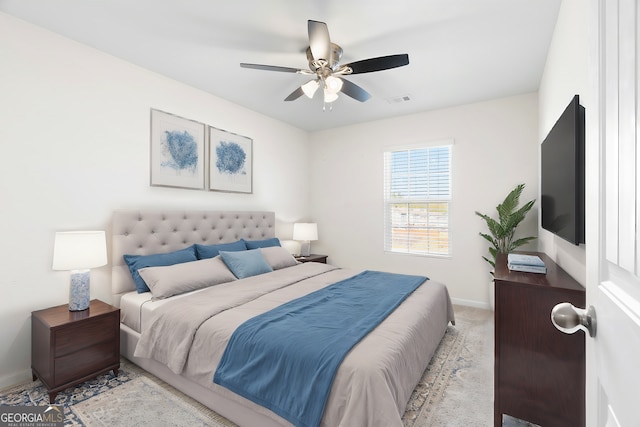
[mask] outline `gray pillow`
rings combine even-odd
[[[272,246],[268,247],[259,248],[263,256],[269,265],[275,270],[292,266],[298,264],[298,263],[288,250],[286,248],[279,246]]]
[[[217,257],[166,266],[149,267],[138,270],[141,276],[149,288],[154,298],[161,299],[207,287],[237,280],[219,256],[215,256]]]

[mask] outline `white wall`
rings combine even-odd
[[[307,133],[0,13],[0,147],[3,151],[0,184],[1,217],[0,286],[8,302],[0,313],[0,387],[29,378],[30,352],[30,311],[68,302],[68,273],[51,271],[53,237],[56,230],[108,229],[113,209],[167,207],[194,209],[266,209],[276,211],[278,237],[291,238],[291,223],[298,220],[313,220],[319,223],[320,240],[312,244],[313,252],[326,253],[336,265],[427,275],[448,285],[455,301],[483,306],[488,302],[489,267],[481,258],[488,246],[478,234],[485,226],[474,210],[490,213],[517,183],[527,183],[523,201],[538,195],[538,95],[530,94],[320,132],[311,135]],[[382,251],[382,154],[385,147],[446,138],[455,139],[453,155],[452,258],[444,259],[386,254]],[[254,142],[254,195],[149,187],[149,111],[152,107],[251,137]],[[92,269],[92,297],[110,301],[110,267]],[[537,234],[536,209],[522,227],[521,235]]]
[[[475,210],[491,215],[510,190],[520,183],[527,184],[521,202],[535,198],[538,193],[538,112],[537,95],[535,93],[335,129],[311,134],[311,212],[318,225],[319,241],[312,243],[312,252],[329,254],[331,263],[341,266],[426,275],[447,285],[452,297],[459,302],[488,307],[489,265],[480,257],[488,253],[488,244],[477,233],[486,230],[483,221],[475,215]],[[451,228],[453,257],[446,259],[384,253],[383,248],[383,150],[387,147],[442,139],[454,139],[453,158],[453,194]],[[537,205],[520,228],[519,236],[537,235]]]
[[[583,0],[563,0],[558,17],[539,91],[539,142],[542,142],[572,98],[576,94],[581,95],[581,104],[587,108],[586,103],[589,97],[588,64],[587,2]],[[539,249],[550,256],[566,271],[580,283],[584,285],[586,281],[585,245],[576,246],[539,227]]]
[[[308,174],[308,134],[297,129],[117,59],[0,13],[0,194],[1,212],[0,285],[4,302],[0,317],[0,387],[29,378],[30,358],[30,311],[68,303],[69,273],[51,271],[54,232],[60,230],[107,229],[114,209],[143,208],[274,210],[277,216],[277,235],[291,239],[291,222],[309,217],[308,181],[299,178]],[[254,143],[254,195],[234,194],[154,187],[149,186],[149,146],[150,108],[156,108],[250,137]],[[92,297],[110,302],[110,267],[92,269]]]

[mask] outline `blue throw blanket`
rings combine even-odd
[[[214,376],[214,382],[244,397],[269,409],[297,426],[311,427],[319,425],[335,374],[340,364],[350,349],[387,317],[394,309],[428,278],[420,276],[413,276],[371,271],[365,271],[359,274],[282,305],[268,312],[250,319],[238,327],[231,337]]]

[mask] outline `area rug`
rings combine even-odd
[[[226,420],[183,395],[179,395],[163,387],[151,378],[141,376],[116,388],[74,405],[72,410],[82,421],[87,426],[189,426],[224,426]]]
[[[134,378],[140,376],[125,369],[121,369],[117,378],[111,374],[102,375],[59,393],[56,397],[55,405],[62,405],[64,409],[64,413],[65,425],[76,426],[81,426],[85,425],[82,421],[72,410],[75,405],[93,397],[114,389],[123,384],[130,382]],[[25,405],[30,406],[42,406],[49,405],[49,396],[47,391],[40,381],[30,381],[5,390],[0,393],[0,405],[19,406]]]
[[[493,398],[492,365],[486,360],[491,354],[491,339],[492,313],[485,310],[456,306],[456,325],[448,327],[445,335],[409,401],[402,421],[405,427],[460,426],[486,426],[492,424],[492,402]],[[234,427],[234,424],[124,359],[118,377],[110,373],[59,393],[55,403],[64,406],[65,425],[74,426],[197,426]],[[48,393],[39,381],[25,383],[0,392],[0,405],[48,405]],[[459,410],[462,404],[465,408],[464,412]],[[460,424],[451,421],[460,419]],[[467,414],[461,418],[460,412]]]
[[[176,390],[156,377],[139,368],[126,359],[122,359],[118,376],[108,373],[61,392],[56,396],[55,405],[63,405],[65,426],[84,426],[88,427],[99,426],[119,427],[132,426],[172,426],[181,427],[200,426],[227,427],[235,425],[191,398]],[[0,392],[0,405],[34,405],[45,406],[49,404],[48,392],[39,380],[21,384]]]
[[[493,311],[455,305],[456,325],[449,327],[447,332],[408,404],[403,420],[407,427],[485,427],[493,425],[493,402],[494,398],[493,387],[494,342],[493,335]],[[415,419],[410,416],[414,410],[414,405],[418,407]],[[422,397],[421,393],[427,393],[426,397]]]

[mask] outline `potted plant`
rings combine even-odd
[[[490,258],[483,256],[482,258],[492,266],[491,273],[493,277],[497,254],[502,253],[506,254],[536,238],[532,236],[521,238],[515,238],[515,233],[518,226],[524,219],[535,203],[535,199],[530,201],[519,207],[519,199],[526,184],[519,184],[514,188],[496,208],[498,216],[497,220],[487,215],[476,211],[475,214],[481,217],[486,223],[489,233],[478,233],[492,245],[489,248]],[[493,285],[493,281],[491,281],[490,290],[490,301],[493,308],[493,293],[491,292]]]

